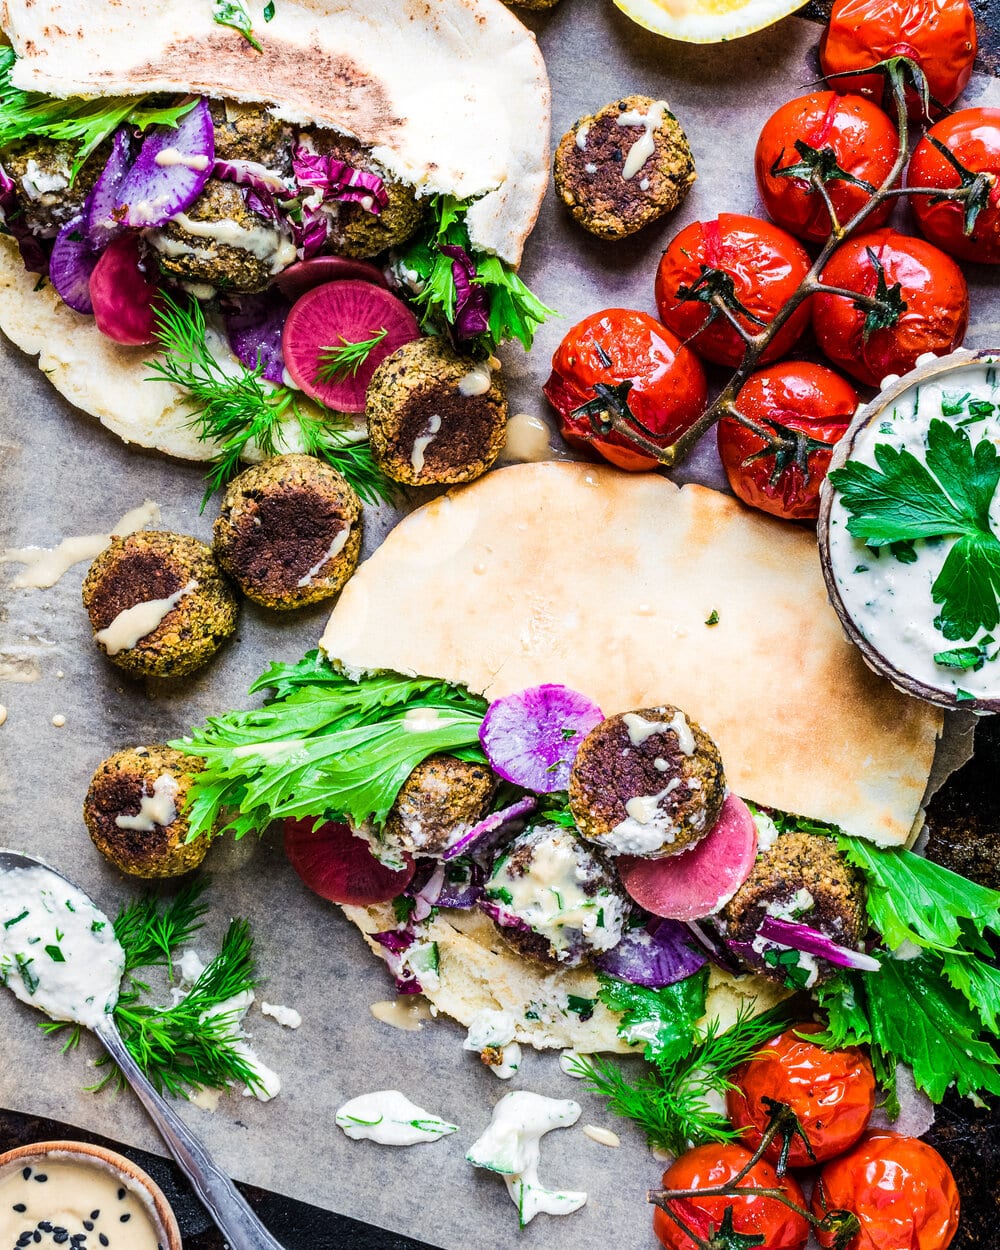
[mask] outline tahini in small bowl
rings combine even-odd
[[[102,1147],[83,1142],[66,1140],[29,1144],[0,1154],[0,1244],[11,1245],[26,1233],[39,1233],[43,1245],[62,1243],[90,1250],[182,1250],[181,1235],[173,1212],[156,1183],[130,1159]]]
[[[1000,538],[1000,492],[989,493],[990,472],[984,475],[977,509],[952,499],[940,480],[930,481],[931,508],[975,513],[982,547],[970,564],[954,551],[962,539],[961,532],[874,549],[847,528],[858,509],[858,466],[876,467],[876,445],[911,453],[926,470],[928,452],[933,441],[932,461],[956,468],[954,485],[970,487],[975,477],[961,455],[985,441],[1000,449],[1000,348],[974,352],[960,349],[942,358],[923,358],[915,369],[898,380],[888,379],[878,397],[860,410],[833,452],[831,473],[851,466],[853,492],[843,480],[823,482],[817,531],[822,566],[830,598],[849,639],[858,646],[868,665],[906,693],[947,709],[1000,712],[1000,627],[955,625],[974,606],[997,597],[982,575],[996,554],[996,585],[1000,587],[1000,544],[994,553],[993,538]],[[912,472],[903,470],[898,477],[900,504],[917,503],[923,495]],[[952,573],[973,570],[971,593],[964,596]],[[934,419],[949,427],[930,432]],[[951,593],[941,595],[946,582],[951,582]]]

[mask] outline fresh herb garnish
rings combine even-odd
[[[320,351],[317,382],[321,384],[331,384],[349,375],[355,378],[360,367],[368,358],[374,348],[378,346],[387,335],[387,330],[382,327],[365,340],[351,342],[340,336],[340,345],[323,347]]]
[[[367,439],[358,440],[351,422],[342,415],[307,401],[290,387],[274,385],[263,378],[264,364],[235,371],[228,361],[224,368],[208,348],[204,314],[196,299],[183,306],[164,294],[157,315],[157,336],[163,355],[147,363],[151,379],[170,382],[185,392],[200,440],[219,443],[219,451],[210,472],[204,503],[239,470],[242,455],[252,445],[265,456],[277,455],[285,446],[285,424],[294,425],[304,452],[324,459],[340,472],[366,503],[390,499],[393,487],[375,462]]]
[[[45,951],[53,962],[62,963],[66,962],[65,957],[59,945],[51,944],[44,947]]]
[[[713,609],[708,617],[705,621],[705,626],[713,626],[719,623],[720,619],[719,612],[715,609]]]
[[[213,20],[218,24],[230,27],[240,32],[249,44],[259,52],[263,51],[262,46],[253,34],[252,29],[252,19],[240,0],[215,0],[213,7]]]
[[[264,21],[267,23],[271,22],[275,16],[276,8],[274,0],[268,0],[264,7],[263,12]]]
[[[980,671],[987,661],[996,658],[996,651],[992,656],[989,652],[985,639],[976,645],[955,648],[936,653],[933,658],[935,663],[944,667],[965,670]]]
[[[941,420],[932,420],[928,429],[926,465],[908,450],[877,443],[874,452],[878,468],[854,462],[829,474],[851,515],[847,527],[850,533],[875,548],[903,541],[933,538],[956,538],[932,587],[932,599],[942,609],[934,624],[949,641],[972,638],[980,629],[994,630],[1000,622],[1000,542],[990,527],[989,508],[1000,478],[1000,454],[987,438],[973,446],[968,433]]]
[[[684,1057],[694,1044],[696,1022],[704,1015],[707,989],[707,968],[693,975],[661,989],[650,989],[614,979],[602,973],[597,973],[600,984],[599,998],[606,1007],[622,1016],[617,1032],[628,1044],[643,1045],[646,1059],[655,1063]]]

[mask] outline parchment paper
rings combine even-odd
[[[456,1250],[504,1250],[515,1246],[636,1248],[653,1245],[644,1195],[661,1171],[630,1124],[614,1121],[558,1069],[555,1056],[529,1053],[512,1085],[501,1084],[461,1048],[462,1030],[442,1019],[415,1033],[402,1033],[372,1018],[369,1004],[392,996],[387,974],[336,909],[301,888],[273,836],[213,847],[206,864],[214,876],[212,917],[200,951],[210,955],[231,915],[246,915],[253,923],[266,999],[300,1009],[302,1029],[289,1033],[254,1011],[248,1019],[259,1054],[283,1075],[284,1092],[270,1105],[230,1095],[213,1114],[190,1106],[181,1111],[229,1171],[239,1178]],[[724,210],[753,211],[752,147],[769,112],[817,78],[813,52],[821,28],[795,18],[749,39],[706,48],[677,46],[643,33],[603,0],[564,0],[548,23],[536,23],[553,82],[556,138],[580,115],[630,91],[668,99],[689,133],[700,177],[681,214],[626,243],[602,244],[571,226],[550,197],[526,254],[525,278],[564,317],[542,330],[531,358],[507,353],[515,410],[546,413],[537,386],[547,375],[550,354],[569,325],[592,310],[617,304],[653,310],[653,275],[661,247],[685,222]],[[246,704],[246,687],[271,659],[293,660],[316,643],[328,610],[323,606],[280,619],[244,603],[238,637],[206,670],[179,685],[133,683],[97,654],[79,598],[82,565],[50,591],[4,591],[0,631],[0,699],[10,711],[0,734],[0,842],[40,854],[69,873],[111,914],[137,887],[114,872],[92,848],[79,815],[87,781],[101,759],[126,745],[166,740],[213,713]],[[214,508],[199,516],[202,470],[127,448],[61,401],[32,363],[4,343],[0,388],[0,546],[53,545],[64,536],[102,531],[147,496],[161,503],[165,527],[208,538]],[[540,1216],[521,1234],[501,1181],[464,1163],[464,1152],[488,1122],[492,1105],[512,1087],[582,1100],[581,1122],[613,1126],[623,1138],[620,1151],[597,1145],[575,1128],[550,1135],[543,1144],[542,1181],[555,1187],[585,1189],[591,1198],[583,1211],[563,1220]],[[36,1031],[37,1014],[0,993],[0,1105],[50,1116],[157,1151],[161,1146],[132,1097],[84,1094],[96,1048],[88,1044],[70,1057]],[[434,1144],[399,1151],[349,1140],[333,1125],[334,1110],[350,1096],[384,1087],[399,1087],[424,1107],[462,1126],[459,1134]],[[1000,308],[993,271],[967,269],[973,293],[971,346],[1000,345]],[[704,446],[677,477],[724,485],[714,452]],[[977,78],[966,98],[1000,105],[1000,83]],[[393,518],[387,510],[377,520],[368,513],[368,550]]]

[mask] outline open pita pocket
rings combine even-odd
[[[606,715],[667,702],[683,708],[709,732],[721,750],[729,785],[737,793],[767,806],[829,822],[884,845],[903,845],[917,820],[942,725],[939,711],[901,694],[869,671],[845,638],[826,595],[812,534],[748,511],[731,498],[693,484],[679,488],[658,475],[632,475],[580,463],[549,463],[509,467],[441,498],[405,518],[347,585],[320,644],[330,659],[352,674],[381,669],[441,677],[494,698],[541,682],[561,682],[595,699]],[[484,929],[465,934],[461,917],[439,938],[447,988],[428,997],[467,1024],[475,1007],[521,1002],[523,977],[541,977]],[[775,987],[755,978],[715,977],[708,1014],[719,1014],[726,994],[760,990],[762,1007],[774,1002]],[[367,932],[373,922],[362,913],[347,912]],[[539,1029],[534,1044],[563,1045]],[[577,1027],[563,1020],[560,1038]]]

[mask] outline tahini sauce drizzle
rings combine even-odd
[[[669,107],[666,101],[653,102],[647,113],[644,114],[635,109],[619,114],[616,122],[620,127],[633,126],[643,126],[643,132],[633,144],[622,170],[622,179],[629,180],[635,176],[655,152],[655,131],[663,125],[665,115]]]
[[[418,474],[423,471],[425,464],[425,456],[427,449],[437,436],[442,426],[442,417],[438,414],[433,414],[429,419],[424,433],[417,437],[414,442],[411,454],[411,465],[414,472]]]
[[[164,773],[155,780],[151,795],[143,794],[141,799],[139,812],[134,815],[120,814],[115,817],[116,827],[131,831],[150,832],[156,827],[167,828],[177,817],[176,800],[178,785],[176,780],[170,773]]]
[[[323,556],[298,580],[297,586],[301,588],[311,585],[313,581],[325,564],[334,559],[344,548],[350,536],[351,528],[349,524],[345,523],[342,529],[337,532]]]
[[[406,996],[391,1000],[381,1000],[370,1005],[371,1015],[381,1022],[403,1031],[422,1031],[423,1022],[432,1018],[428,1004],[422,999],[416,996]]]
[[[175,609],[183,598],[198,588],[198,582],[193,579],[170,596],[141,602],[121,611],[108,626],[95,634],[95,640],[102,644],[109,656],[114,656],[125,650],[133,649],[139,641],[151,634],[159,627],[168,614]]]
[[[124,537],[158,521],[160,516],[160,506],[147,499],[142,505],[125,513],[108,533],[66,538],[55,548],[30,547],[4,550],[0,555],[0,563],[16,563],[25,565],[26,569],[11,580],[10,585],[14,589],[26,588],[45,589],[55,585],[72,566],[86,560],[92,560],[109,545],[113,537]]]
[[[551,431],[547,424],[538,417],[528,413],[516,413],[508,419],[506,427],[506,439],[500,454],[500,459],[507,463],[535,463],[556,458],[556,454],[550,446]]]

